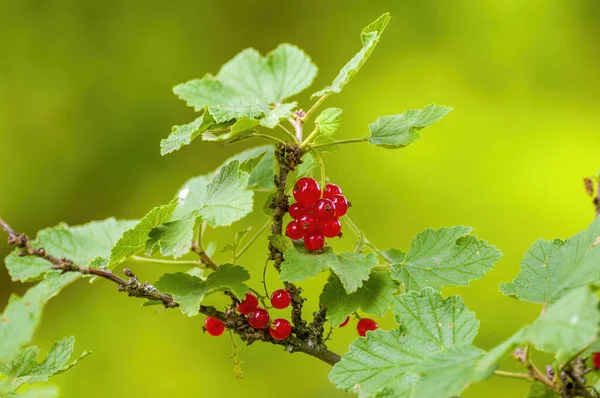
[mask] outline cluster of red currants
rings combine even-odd
[[[286,226],[286,235],[293,240],[304,239],[304,245],[308,251],[315,251],[323,248],[325,244],[325,238],[331,238],[339,236],[341,232],[341,225],[339,218],[345,215],[348,211],[349,203],[342,193],[340,187],[334,184],[327,184],[322,193],[317,181],[311,178],[301,178],[296,183],[293,189],[293,195],[296,200],[289,208],[289,213],[293,220]]]
[[[360,336],[365,338],[367,331],[373,331],[378,329],[378,325],[373,319],[367,318],[360,318],[357,324],[357,331]],[[345,327],[349,322],[350,318],[349,316],[340,324],[339,328]]]
[[[258,297],[250,293],[247,293],[244,300],[239,303],[236,308],[239,313],[246,315],[249,325],[255,329],[264,329],[268,327],[270,335],[276,340],[284,340],[289,337],[292,331],[292,326],[288,320],[280,318],[276,319],[271,322],[269,313],[266,309],[259,307]],[[291,303],[291,296],[289,292],[283,289],[274,291],[270,298],[271,305],[277,309],[286,309]],[[222,321],[216,318],[211,317],[207,317],[205,321],[205,328],[207,332],[213,336],[219,336],[224,332],[225,327]]]

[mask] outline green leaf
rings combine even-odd
[[[351,344],[350,349],[332,369],[329,375],[330,380],[339,388],[356,392],[363,396],[373,395],[381,391],[385,386],[387,396],[402,397],[444,397],[459,394],[469,381],[475,377],[475,364],[481,352],[471,346],[479,325],[472,312],[468,311],[459,296],[453,296],[446,299],[431,289],[426,289],[420,292],[411,292],[398,296],[394,301],[394,309],[397,322],[402,323],[402,329],[387,331],[379,330],[368,332],[366,338],[359,338]],[[451,390],[439,394],[427,395],[430,391],[437,392],[436,386],[430,386],[431,381]],[[436,373],[435,368],[447,369],[456,366],[452,371]],[[451,356],[448,352],[455,353],[456,359]],[[412,395],[414,391],[419,395]]]
[[[248,233],[251,229],[252,228],[247,228],[247,229],[240,231],[237,232],[232,242],[231,242],[222,248],[221,252],[233,251],[234,255],[237,253],[240,244],[243,239]]]
[[[385,13],[376,20],[363,29],[361,36],[362,48],[340,71],[338,75],[334,80],[331,86],[328,86],[312,95],[312,97],[318,97],[341,92],[342,88],[349,82],[365,63],[378,43],[381,36],[391,17],[389,13]]]
[[[294,246],[291,240],[285,236],[281,235],[272,235],[268,237],[268,239],[271,243],[279,252],[284,253],[289,250],[293,250]]]
[[[88,266],[99,257],[108,258],[111,250],[123,233],[126,230],[136,223],[135,221],[126,221],[110,218],[105,220],[92,222],[79,226],[70,227],[65,224],[59,224],[58,226],[42,230],[38,234],[37,238],[31,242],[34,248],[43,248],[49,253],[58,258],[65,257],[82,266]],[[52,271],[52,264],[43,259],[31,256],[19,257],[19,248],[8,255],[5,261],[6,267],[14,281],[24,281],[39,280],[45,273]]]
[[[353,293],[349,294],[347,293],[338,276],[331,274],[321,294],[320,299],[320,304],[328,309],[328,319],[333,327],[339,326],[347,317],[358,309],[360,309],[366,313],[378,316],[384,316],[389,309],[391,308],[394,296],[398,291],[399,286],[391,277],[388,271],[372,271],[368,280],[364,282],[362,286]]]
[[[75,340],[74,337],[68,337],[55,343],[50,350],[45,360],[41,363],[37,363],[36,359],[39,355],[40,351],[38,347],[33,346],[27,348],[22,351],[10,362],[0,367],[0,372],[6,375],[9,379],[5,384],[10,386],[14,392],[25,383],[30,383],[47,382],[49,377],[65,371],[72,367],[81,359],[90,353],[85,352],[70,365],[69,362],[73,353]]]
[[[153,255],[158,248],[163,256],[173,256],[175,259],[181,257],[190,252],[192,243],[199,219],[197,211],[194,211],[177,220],[162,224],[152,229],[148,235],[148,240],[146,244],[146,251],[147,255]]]
[[[392,264],[392,276],[397,280],[405,284],[408,290],[419,290],[426,287],[431,287],[438,290],[443,287],[468,285],[470,281],[481,278],[501,258],[501,252],[483,240],[478,240],[476,236],[470,235],[471,227],[457,226],[450,228],[444,228],[436,230],[428,229],[418,234],[411,244],[403,262]]]
[[[387,260],[393,263],[400,263],[404,262],[406,255],[407,254],[400,250],[391,248],[382,252],[383,257]]]
[[[57,387],[53,386],[47,386],[45,387],[29,389],[27,391],[17,394],[18,398],[54,398],[59,397],[60,393]]]
[[[342,120],[341,116],[343,112],[340,108],[327,108],[316,118],[315,123],[319,128],[321,134],[328,136],[330,136],[338,129],[341,124]]]
[[[60,290],[78,278],[81,275],[73,273],[63,274],[53,272],[46,275],[46,279],[31,288],[21,297],[14,295],[11,296],[8,303],[0,317],[0,363],[10,361],[19,351],[22,346],[30,342],[37,327],[40,321],[41,313],[44,307],[49,300],[58,294]]]
[[[531,384],[526,398],[560,398],[560,396],[554,391],[543,384],[538,382]]]
[[[271,145],[264,145],[262,146],[254,147],[237,154],[227,159],[221,167],[235,160],[240,161],[240,170],[251,173],[248,183],[249,188],[262,191],[272,189],[274,186],[274,182],[275,168],[276,164],[274,154],[274,147]],[[249,165],[246,162],[257,159],[260,160],[250,169],[244,169],[243,164]]]
[[[222,291],[230,291],[241,300],[250,289],[243,283],[251,278],[248,271],[241,267],[229,264],[225,264],[218,267],[217,270],[210,274],[206,280],[182,272],[167,274],[163,275],[155,285],[157,289],[172,295],[176,303],[180,305],[181,311],[189,316],[194,316],[198,314],[199,307],[205,296],[211,293]]]
[[[263,57],[259,52],[251,48],[244,50],[223,66],[217,75],[217,79],[225,85],[232,88],[240,95],[257,98],[266,103],[277,103],[299,93],[312,84],[317,72],[317,68],[306,54],[297,47],[289,44],[282,44]]]
[[[364,280],[368,279],[371,269],[377,265],[377,258],[375,254],[347,253],[335,254],[332,249],[327,247],[319,253],[311,253],[302,248],[287,250],[284,254],[285,261],[282,264],[280,277],[282,281],[295,282],[300,282],[316,275],[329,268],[339,277],[345,289],[348,293],[352,293],[362,286]]]
[[[273,129],[279,124],[281,120],[286,120],[293,116],[293,109],[295,109],[297,105],[297,102],[290,103],[284,103],[273,108],[265,117],[260,120],[261,125],[268,128]]]
[[[243,116],[234,122],[227,131],[219,134],[213,134],[212,132],[208,131],[203,134],[203,140],[208,141],[223,141],[234,142],[247,132],[251,130],[259,124],[259,121],[255,119]]]
[[[521,300],[546,304],[553,303],[570,291],[584,285],[600,280],[600,244],[600,218],[596,218],[586,231],[581,232],[563,242],[558,239],[551,241],[537,240],[527,252],[522,260],[519,275],[511,282],[503,284],[499,287],[504,294],[515,296]]]
[[[368,139],[372,145],[381,146],[389,149],[400,148],[410,145],[421,137],[419,131],[427,127],[440,120],[454,109],[447,106],[439,106],[431,104],[422,109],[417,109],[409,110],[401,114],[381,117],[369,125],[371,135]]]
[[[178,219],[194,211],[198,211],[201,217],[212,227],[228,226],[249,214],[252,210],[254,192],[248,188],[250,174],[239,170],[240,162],[235,160],[223,166],[215,176],[200,176],[191,179],[181,188],[178,195],[180,202],[173,214],[173,218]]]
[[[161,155],[163,156],[181,149],[184,145],[189,145],[193,140],[199,136],[215,122],[211,115],[205,113],[187,125],[174,126],[170,135],[165,139],[161,140],[160,147],[161,145]]]
[[[131,257],[144,248],[149,238],[148,235],[154,228],[163,223],[169,221],[178,203],[176,198],[168,204],[156,207],[146,214],[139,222],[123,233],[121,237],[111,250],[110,255],[109,268],[113,268],[129,257]]]
[[[302,156],[302,162],[297,168],[298,178],[312,176],[314,170],[318,168],[319,165],[315,157],[312,153],[308,152]]]

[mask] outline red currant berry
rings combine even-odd
[[[289,212],[290,216],[294,219],[297,219],[306,213],[308,213],[308,208],[303,204],[297,202],[297,203],[292,204],[289,208]]]
[[[300,225],[297,221],[291,221],[286,227],[286,234],[289,238],[293,240],[297,240],[303,238],[305,234],[305,230],[302,229]]]
[[[296,222],[304,235],[317,231],[318,227],[318,221],[316,218],[309,214],[303,214]]]
[[[347,212],[349,207],[349,204],[346,198],[342,195],[335,195],[331,200],[333,203],[335,207],[336,212],[335,216],[340,217],[344,216]]]
[[[321,193],[319,185],[314,179],[310,178],[300,178],[296,183],[293,189],[293,195],[297,202],[304,204],[308,206],[312,206],[320,197]]]
[[[321,221],[331,220],[335,217],[336,213],[336,209],[333,203],[330,199],[319,199],[313,207],[314,214],[317,219]]]
[[[272,324],[269,330],[271,336],[276,340],[285,340],[291,334],[292,328],[290,322],[284,319],[275,319]]]
[[[225,329],[224,325],[222,321],[216,318],[211,317],[207,317],[204,322],[206,331],[211,335],[214,336],[219,336],[223,333]]]
[[[331,238],[339,236],[341,232],[341,224],[338,218],[334,218],[334,219],[326,221],[321,221],[319,224],[319,231],[327,238]]]
[[[360,336],[365,337],[367,332],[368,331],[372,331],[377,329],[378,327],[377,323],[373,320],[369,318],[363,318],[358,321],[357,327],[357,331]]]
[[[291,301],[291,296],[289,292],[283,289],[280,289],[273,292],[270,298],[271,303],[275,309],[285,309],[290,305]]]
[[[336,195],[340,195],[342,194],[342,190],[341,189],[338,185],[330,183],[331,184],[326,184],[323,194],[324,199],[325,198],[331,198]]]
[[[600,369],[600,352],[594,352],[592,358],[594,367],[597,369]]]
[[[255,329],[263,329],[267,327],[270,319],[269,314],[265,309],[261,308],[257,308],[256,310],[251,313],[248,317],[248,324]]]
[[[350,318],[348,315],[345,320],[339,325],[340,328],[345,327],[349,322]]]
[[[254,295],[246,292],[245,299],[238,304],[236,308],[238,312],[244,315],[247,315],[251,313],[258,308],[258,298]]]
[[[307,250],[311,251],[315,251],[323,248],[325,243],[325,239],[323,235],[319,232],[314,232],[305,236],[304,241],[304,245]]]

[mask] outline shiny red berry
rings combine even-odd
[[[600,352],[594,352],[592,356],[593,364],[596,369],[600,369]]]
[[[306,213],[308,213],[309,208],[308,210],[307,206],[301,203],[297,202],[289,206],[289,212],[290,216],[294,219],[297,219]]]
[[[289,292],[283,289],[280,289],[273,292],[270,298],[271,303],[275,309],[285,309],[290,305],[291,301],[291,296]]]
[[[345,320],[339,325],[340,328],[345,327],[349,322],[350,318],[348,315]]]
[[[270,335],[276,340],[285,340],[291,334],[292,328],[290,322],[284,319],[275,319],[272,324],[269,330]]]
[[[335,218],[327,221],[321,221],[319,224],[319,231],[327,238],[331,238],[339,236],[341,232],[341,224],[339,219]]]
[[[336,209],[333,203],[330,199],[325,199],[325,198],[317,201],[313,207],[313,212],[315,217],[320,221],[324,221],[333,219],[336,215]]]
[[[347,212],[349,207],[349,204],[346,198],[342,195],[334,195],[331,200],[333,203],[335,207],[336,212],[335,216],[340,217],[344,216]]]
[[[286,227],[286,236],[293,240],[297,240],[303,238],[305,234],[305,232],[297,221],[291,221]]]
[[[309,214],[303,214],[296,222],[301,230],[302,230],[303,234],[304,235],[317,231],[318,227],[318,220],[313,216]]]
[[[373,320],[369,318],[363,318],[358,321],[357,326],[357,331],[360,336],[365,337],[367,332],[368,331],[372,331],[377,329],[378,327],[377,323]]]
[[[264,308],[258,308],[252,312],[248,317],[248,324],[255,329],[263,329],[267,327],[270,319],[269,314]]]
[[[342,194],[342,190],[341,189],[338,185],[330,183],[331,184],[326,184],[323,194],[324,199],[325,198],[332,198],[333,196]]]
[[[245,298],[245,299],[238,304],[236,308],[238,312],[244,315],[247,315],[257,309],[258,305],[258,298],[254,295],[250,293],[246,293]]]
[[[325,243],[325,239],[323,235],[319,232],[312,232],[314,233],[307,234],[304,239],[304,245],[307,250],[311,251],[315,251],[323,248]]]
[[[211,335],[214,336],[219,336],[223,333],[225,329],[224,325],[222,321],[216,318],[211,317],[207,317],[204,322],[206,331]]]
[[[310,178],[301,178],[295,183],[293,190],[293,195],[297,202],[304,204],[308,206],[312,206],[321,196],[321,193],[319,185],[314,179]]]

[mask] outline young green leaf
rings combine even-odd
[[[531,384],[526,398],[560,398],[560,395],[542,383],[538,382]]]
[[[279,251],[283,253],[284,253],[288,250],[292,250],[294,247],[292,241],[288,237],[281,235],[272,235],[268,237],[268,239],[275,248]]]
[[[460,394],[470,380],[475,379],[475,365],[482,352],[471,346],[479,325],[472,312],[468,311],[460,298],[456,295],[446,299],[429,288],[419,292],[411,292],[398,296],[394,301],[394,309],[397,322],[402,322],[403,328],[390,331],[377,330],[373,332],[368,332],[366,338],[359,338],[352,343],[350,349],[332,369],[329,375],[330,380],[339,388],[358,393],[362,396],[374,395],[386,388],[388,396],[429,398],[435,396],[448,396]],[[449,368],[453,363],[463,369],[437,373],[434,377],[434,367]],[[450,389],[439,394],[427,395],[431,392],[438,392],[435,386],[428,386],[433,376],[433,382]],[[453,352],[457,358],[452,358],[447,352]],[[411,394],[418,391],[418,395]]]
[[[370,314],[378,316],[384,316],[387,311],[391,308],[394,296],[398,292],[399,286],[391,277],[388,271],[372,271],[368,280],[364,282],[362,287],[358,288],[354,293],[348,294],[337,275],[331,274],[320,296],[320,304],[328,309],[328,319],[333,327],[339,326],[347,317],[358,309]]]
[[[361,34],[362,48],[341,70],[331,85],[313,94],[312,97],[318,97],[341,92],[342,88],[349,82],[365,63],[378,43],[381,36],[391,17],[389,13],[385,13],[376,20],[363,29]]]
[[[515,296],[521,300],[538,303],[549,304],[554,302],[570,291],[586,284],[600,280],[600,270],[598,266],[600,259],[600,218],[596,218],[587,229],[564,241],[558,239],[551,241],[537,240],[525,255],[521,263],[519,275],[511,282],[502,284],[499,289],[506,295]]]
[[[384,147],[390,149],[401,148],[410,145],[421,137],[419,131],[427,127],[440,120],[454,109],[447,106],[439,106],[431,104],[422,109],[417,109],[409,110],[401,114],[381,117],[369,125],[371,136],[367,138],[371,144]]]
[[[175,209],[178,203],[178,199],[174,199],[168,204],[159,206],[154,208],[144,216],[141,220],[125,231],[110,252],[110,259],[108,267],[113,268],[126,259],[134,255],[145,247],[148,238],[148,234],[157,226],[170,220]]]
[[[285,103],[281,104],[270,110],[270,111],[265,117],[260,120],[260,125],[268,128],[273,129],[279,124],[281,120],[286,120],[292,117],[293,111],[297,105],[295,101],[291,103]]]
[[[312,277],[329,268],[338,276],[345,289],[348,293],[352,293],[362,286],[364,281],[368,278],[371,271],[377,264],[377,258],[375,254],[347,253],[335,254],[331,248],[327,247],[319,253],[313,253],[309,252],[303,248],[292,248],[284,253],[284,261],[281,266],[281,272],[280,276],[281,280],[291,282],[299,282]]]
[[[264,191],[272,189],[274,186],[275,165],[274,148],[272,145],[264,145],[262,146],[254,147],[239,153],[227,159],[221,167],[235,160],[240,161],[240,170],[251,173],[248,183],[248,187],[252,189]],[[253,162],[253,167],[245,168],[244,165],[249,166],[249,161],[258,160],[257,164]]]
[[[476,236],[470,234],[472,228],[461,226],[449,228],[444,228],[436,230],[428,229],[422,232],[412,241],[408,252],[403,261],[392,265],[392,276],[397,280],[404,283],[408,290],[419,290],[426,287],[431,287],[438,290],[443,287],[468,285],[470,281],[481,278],[501,258],[501,252],[483,240],[478,240]]]
[[[192,243],[199,219],[197,211],[194,211],[177,220],[162,224],[152,229],[148,235],[148,240],[145,246],[147,255],[153,255],[158,249],[163,256],[173,256],[175,259],[181,257],[190,252]]]
[[[172,295],[176,303],[180,305],[181,311],[189,316],[194,316],[198,314],[199,307],[205,296],[211,293],[222,291],[229,291],[242,300],[249,289],[244,282],[251,278],[248,271],[241,267],[230,264],[225,264],[220,266],[204,280],[186,273],[181,272],[168,274],[163,275],[155,285],[157,289]]]
[[[160,147],[161,145],[161,156],[180,150],[183,146],[188,145],[196,138],[206,131],[215,122],[211,115],[207,113],[205,113],[192,122],[186,125],[174,126],[170,135],[165,139],[161,140]]]
[[[315,119],[315,123],[319,128],[320,133],[326,136],[330,136],[338,129],[341,124],[342,120],[342,115],[343,111],[338,108],[327,108]]]
[[[237,120],[232,124],[228,130],[220,134],[214,134],[210,132],[205,132],[203,135],[203,140],[208,141],[222,141],[233,142],[237,140],[242,135],[246,133],[251,130],[259,124],[259,121],[255,119],[243,116]]]

